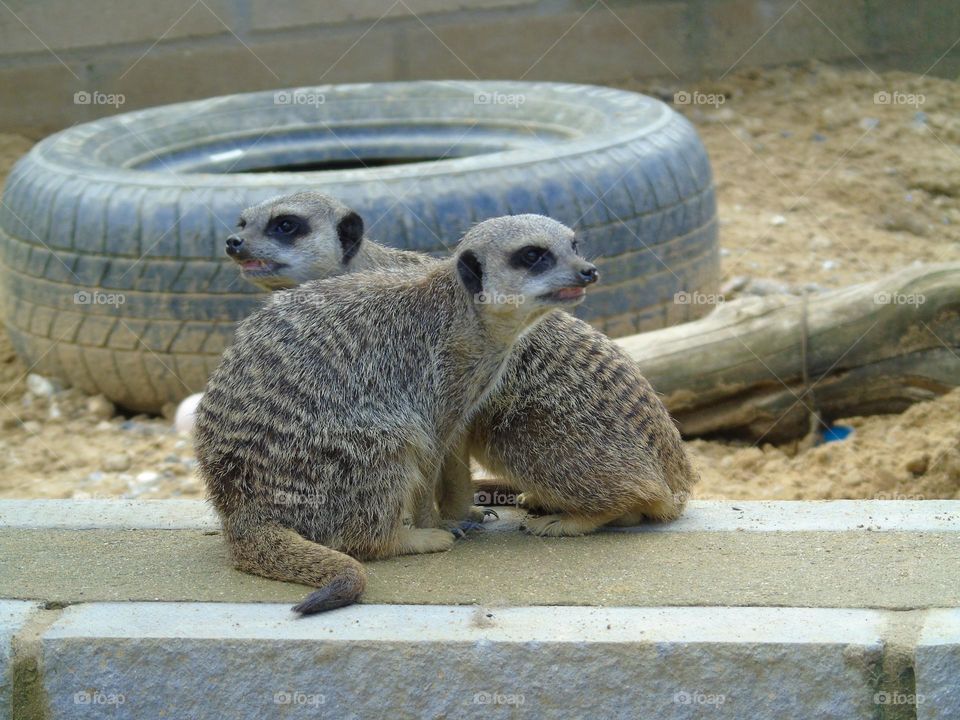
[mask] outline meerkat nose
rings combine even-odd
[[[584,283],[588,285],[596,282],[599,277],[599,273],[596,267],[590,264],[589,266],[579,271],[580,277]]]
[[[227,254],[232,255],[239,253],[243,245],[243,239],[235,235],[230,235],[226,241],[226,250]]]

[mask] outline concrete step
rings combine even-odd
[[[288,609],[307,589],[243,575],[232,570],[213,516],[203,503],[190,501],[0,501],[0,707],[10,709],[15,695],[18,717],[242,718],[277,717],[419,717],[894,718],[960,718],[960,501],[776,502],[695,502],[680,522],[564,539],[538,539],[515,532],[521,516],[513,510],[444,554],[405,557],[367,564],[370,581],[364,604],[301,620]]]

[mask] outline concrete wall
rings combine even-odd
[[[0,7],[0,129],[38,137],[52,130],[121,110],[226,93],[319,83],[445,78],[560,80],[603,83],[659,78],[668,83],[724,74],[732,68],[818,59],[924,72],[945,52],[933,73],[950,76],[960,67],[960,47],[951,47],[960,35],[960,16],[953,0],[491,0],[84,0],[9,0]]]

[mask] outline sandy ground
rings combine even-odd
[[[960,97],[953,82],[894,73],[880,76],[816,65],[801,69],[747,72],[721,82],[691,87],[637,87],[670,98],[679,90],[709,102],[676,106],[697,124],[712,159],[718,188],[723,270],[723,292],[727,300],[742,294],[813,291],[868,280],[910,264],[960,261]],[[173,432],[167,419],[119,416],[104,398],[89,398],[42,378],[32,377],[14,354],[5,333],[0,333],[0,497],[202,497],[189,441]],[[697,440],[687,444],[703,477],[695,495],[709,499],[960,498],[960,394],[960,390],[934,401],[917,405],[899,415],[842,420],[856,429],[850,438],[799,452],[794,445],[757,447]],[[30,145],[26,139],[0,135],[0,177]]]

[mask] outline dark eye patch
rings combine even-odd
[[[572,249],[575,254],[579,254],[579,244],[577,240],[573,240],[571,243],[571,247]]]
[[[509,263],[511,267],[526,270],[533,274],[540,274],[554,267],[556,263],[555,257],[549,249],[531,245],[518,249],[511,255]]]
[[[268,223],[265,230],[265,234],[279,241],[286,242],[292,242],[297,238],[309,234],[310,230],[309,224],[304,218],[294,215],[282,215],[271,219]]]
[[[240,218],[237,224],[238,229],[243,229],[246,227],[247,223],[245,219],[241,218]]]

